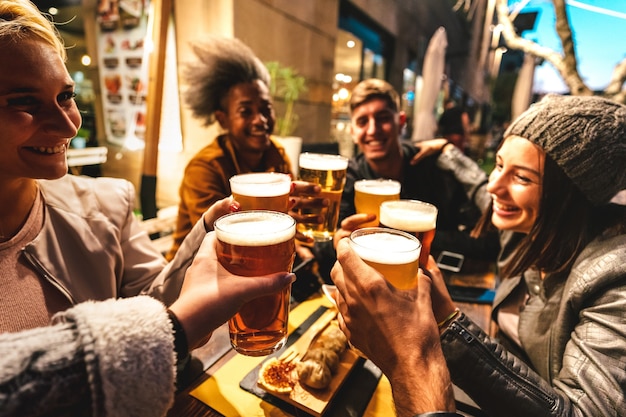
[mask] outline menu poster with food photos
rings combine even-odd
[[[145,129],[146,101],[148,73],[148,64],[144,51],[144,43],[147,33],[149,0],[97,0],[97,28],[98,62],[103,103],[104,123],[107,141],[122,146],[144,140]]]

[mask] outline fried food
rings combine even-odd
[[[283,394],[291,392],[296,382],[295,375],[292,374],[296,367],[295,363],[281,361],[277,358],[271,358],[262,365],[259,372],[258,384],[268,391],[276,393]]]

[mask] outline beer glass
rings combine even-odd
[[[398,181],[387,179],[365,179],[354,182],[354,202],[357,213],[361,213],[376,214],[377,219],[371,222],[363,223],[361,227],[373,227],[379,225],[380,218],[379,207],[382,202],[392,200],[398,200],[400,195],[401,185]]]
[[[434,205],[416,200],[399,200],[383,202],[380,207],[380,225],[414,234],[420,241],[422,245],[420,260],[420,265],[425,266],[427,263],[435,233],[438,210]]]
[[[240,205],[242,211],[249,210],[266,210],[277,211],[287,213],[289,208],[289,196],[291,189],[291,177],[287,174],[271,172],[265,172],[261,173],[249,173],[232,176],[229,181],[232,194],[235,199]]]
[[[382,274],[388,282],[397,288],[404,290],[414,288],[417,284],[417,277],[421,244],[415,236],[398,230],[379,227],[357,229],[350,234],[350,245],[359,257],[366,263]]]
[[[254,210],[232,213],[221,217],[213,223],[217,241],[217,259],[229,272],[237,275],[253,277],[275,273],[291,271],[295,256],[295,220],[289,215],[275,211]],[[250,356],[261,356],[270,354],[284,346],[287,337],[289,305],[291,288],[287,287],[279,293],[260,297],[252,300],[243,305],[235,316],[228,321],[231,345],[239,353]]]
[[[348,158],[338,155],[311,153],[302,153],[299,158],[300,174],[300,180],[321,185],[321,192],[320,197],[328,199],[330,203],[328,207],[312,208],[304,208],[299,210],[299,214],[307,216],[320,216],[324,219],[322,223],[298,223],[298,231],[318,241],[326,241],[331,240],[336,229],[339,213],[341,199],[346,179],[346,174],[348,163]]]

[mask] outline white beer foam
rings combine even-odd
[[[391,265],[404,264],[414,262],[418,259],[420,251],[420,244],[416,241],[400,235],[382,232],[375,233],[360,235],[353,238],[352,247],[360,258],[367,261]]]
[[[222,242],[234,245],[247,246],[258,246],[271,245],[281,243],[293,238],[296,232],[295,225],[295,221],[291,216],[277,212],[263,211],[245,211],[224,216],[215,222],[215,230],[217,238]]]
[[[262,197],[270,197],[284,195],[290,193],[291,183],[291,179],[288,174],[272,173],[252,173],[248,174],[242,174],[231,177],[230,181],[231,191],[240,195]]]
[[[338,155],[326,154],[304,153],[300,155],[299,162],[300,168],[319,170],[342,170],[347,169],[348,163],[348,159]]]
[[[436,226],[436,214],[422,213],[415,210],[405,209],[392,209],[394,210],[385,211],[381,210],[380,217],[381,215],[380,222],[384,225],[392,228],[410,232],[419,232],[433,230]]]
[[[379,195],[394,195],[400,193],[401,186],[399,182],[386,180],[359,180],[354,183],[354,187],[355,191],[366,192],[370,194]]]

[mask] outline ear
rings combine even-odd
[[[227,114],[222,110],[217,110],[213,113],[216,119],[222,128],[227,130],[228,128],[228,121]]]
[[[402,128],[406,123],[406,114],[404,111],[400,111],[398,114],[399,120],[399,127]]]

